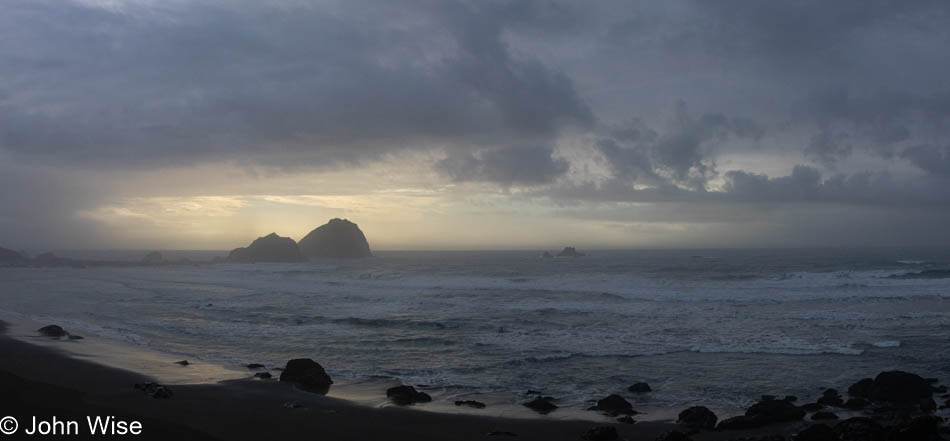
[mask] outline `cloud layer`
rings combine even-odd
[[[250,2],[246,1],[8,0],[0,17],[0,88],[0,242],[17,241],[75,231],[101,238],[110,228],[101,218],[119,201],[148,196],[183,198],[236,195],[234,188],[316,181],[331,173],[385,170],[362,189],[367,195],[391,191],[405,181],[442,192],[436,199],[461,215],[503,205],[506,212],[578,220],[576,208],[588,211],[582,218],[697,224],[755,219],[777,226],[783,223],[762,213],[799,205],[808,225],[838,225],[861,218],[840,213],[882,209],[880,217],[907,221],[853,229],[874,238],[883,230],[917,244],[919,227],[946,218],[950,203],[950,59],[940,56],[950,38],[950,4],[941,0],[760,2],[756,0],[580,3],[544,0],[434,1],[391,0]],[[309,190],[314,196],[353,195],[352,182],[339,179]],[[155,172],[192,177],[174,182],[127,185]],[[749,235],[735,245],[753,245],[762,239]],[[301,195],[301,183],[285,194]]]

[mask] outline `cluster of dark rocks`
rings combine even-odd
[[[702,430],[728,431],[760,428],[775,424],[802,422],[809,413],[813,422],[792,438],[798,441],[936,441],[941,439],[941,431],[947,432],[944,419],[932,414],[937,409],[934,393],[943,393],[942,399],[949,399],[946,386],[935,386],[937,379],[924,379],[918,375],[901,371],[888,371],[871,378],[862,379],[848,388],[848,400],[835,389],[827,388],[815,402],[796,406],[797,397],[787,396],[783,398],[767,395],[746,410],[745,414],[720,421],[712,411],[702,406],[692,407],[680,412],[678,422],[687,431],[672,431],[660,437],[658,441],[682,441],[690,439],[690,435]],[[839,421],[839,416],[834,412],[860,412],[862,416],[856,416]],[[754,441],[784,440],[780,435],[748,439]],[[944,405],[950,407],[950,400]]]
[[[336,218],[308,233],[299,243],[288,237],[283,237],[273,233],[256,239],[249,246],[233,249],[224,261],[232,263],[280,262],[301,262],[310,259],[335,258],[357,258],[368,257],[372,255],[367,241],[364,234],[356,224],[345,219]]]
[[[147,383],[137,383],[133,385],[134,388],[141,391],[151,398],[160,399],[170,399],[173,395],[171,389],[164,385],[152,382]]]

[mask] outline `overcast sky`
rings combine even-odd
[[[950,2],[943,0],[816,0],[520,1],[288,0],[2,0],[0,36],[0,247],[34,249],[93,248],[230,249],[272,231],[297,239],[332,217],[347,217],[361,226],[375,249],[709,247],[950,245]]]

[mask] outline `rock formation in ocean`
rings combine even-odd
[[[292,238],[278,236],[275,232],[266,236],[261,237],[253,241],[248,247],[242,248],[237,248],[231,251],[227,260],[234,263],[277,262],[298,262],[303,260],[297,244]]]
[[[12,250],[0,247],[0,266],[16,266],[25,265],[29,263],[28,257],[19,252]]]
[[[315,229],[305,236],[299,243],[300,252],[306,258],[358,258],[371,256],[370,248],[364,234],[356,224],[345,219],[333,218],[326,224]]]
[[[164,263],[164,259],[161,253],[157,251],[152,251],[144,256],[141,260],[141,263],[147,265],[153,265],[160,264]]]
[[[575,247],[565,247],[562,251],[557,254],[557,257],[582,257],[586,255],[576,251]]]

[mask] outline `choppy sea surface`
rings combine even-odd
[[[950,249],[816,249],[812,250],[678,250],[590,251],[587,257],[543,259],[535,251],[475,252],[376,252],[372,259],[321,263],[93,268],[0,268],[0,311],[199,361],[237,367],[251,362],[279,366],[291,358],[308,357],[319,361],[334,378],[356,382],[381,378],[426,386],[446,400],[470,396],[488,396],[513,403],[524,401],[524,392],[530,388],[560,398],[560,405],[580,409],[609,393],[622,393],[637,404],[673,408],[700,403],[715,408],[739,409],[766,393],[814,397],[826,386],[843,387],[860,378],[897,368],[935,377],[950,377]],[[655,391],[639,397],[625,392],[627,385],[646,380]],[[135,260],[145,253],[127,254]]]

